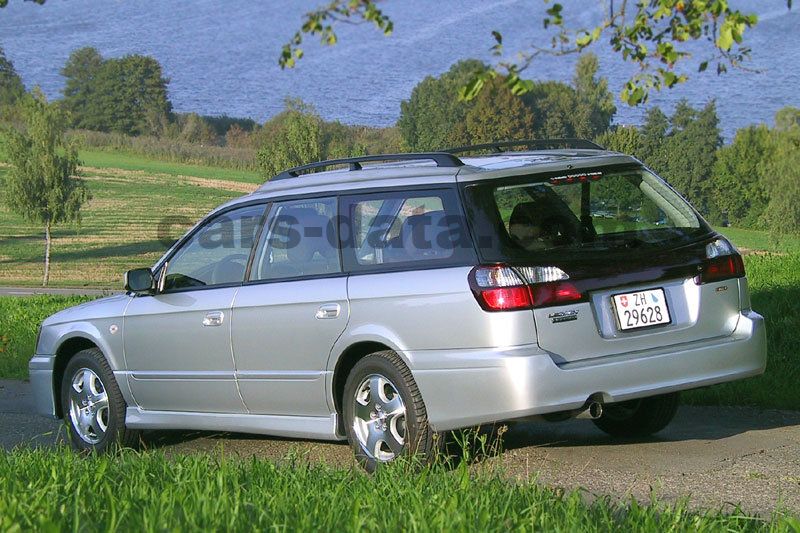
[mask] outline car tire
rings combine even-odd
[[[663,430],[672,420],[676,414],[679,404],[679,392],[669,394],[605,405],[601,417],[592,421],[598,428],[612,436],[628,438],[649,436]]]
[[[75,450],[87,453],[104,453],[119,447],[135,447],[139,441],[139,432],[125,427],[125,416],[127,405],[121,393],[112,371],[102,352],[96,348],[82,350],[74,355],[67,364],[61,383],[61,403],[70,443]]]
[[[349,374],[344,387],[343,412],[348,440],[359,463],[369,472],[374,472],[380,464],[389,462],[400,456],[416,456],[427,462],[433,458],[436,444],[441,441],[429,425],[424,402],[411,372],[400,357],[394,351],[381,351],[369,355],[358,361]]]

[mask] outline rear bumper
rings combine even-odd
[[[623,354],[557,366],[548,353],[533,345],[500,350],[430,351],[406,353],[426,405],[429,420],[435,429],[442,431],[554,412],[581,409],[591,395],[602,395],[603,401],[608,403],[690,389],[763,374],[766,364],[766,337],[763,317],[751,311],[742,314],[735,330],[730,336],[640,352]]]
[[[35,401],[36,413],[53,418],[57,418],[53,378],[53,372],[55,361],[55,357],[51,355],[36,355],[29,361],[29,371],[30,381]]]

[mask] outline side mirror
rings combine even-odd
[[[150,268],[140,268],[127,271],[124,275],[124,289],[129,292],[132,292],[136,294],[150,294],[154,292],[155,288],[155,282],[153,274]]]

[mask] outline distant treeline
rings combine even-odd
[[[61,105],[68,110],[74,132],[70,135],[86,148],[122,151],[166,160],[261,171],[266,179],[288,167],[318,160],[365,154],[431,150],[501,140],[572,137],[592,139],[611,149],[634,155],[665,178],[713,223],[769,229],[776,233],[800,231],[800,110],[786,107],[777,114],[774,129],[761,125],[739,129],[731,145],[723,146],[714,101],[696,109],[683,100],[669,117],[656,107],[650,110],[642,127],[612,127],[616,107],[605,79],[597,77],[598,64],[595,55],[585,54],[578,60],[572,83],[539,82],[525,96],[512,95],[498,76],[470,102],[459,99],[459,90],[486,65],[476,60],[460,61],[439,77],[427,76],[413,90],[409,99],[401,103],[400,117],[395,127],[375,128],[323,120],[313,107],[299,100],[287,99],[284,111],[261,125],[250,119],[201,116],[195,113],[174,113],[167,92],[168,81],[156,59],[139,55],[105,59],[94,47],[74,50],[61,72],[66,79]],[[24,85],[0,48],[0,117],[5,122],[15,122],[14,104],[25,92]]]

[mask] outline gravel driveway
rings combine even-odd
[[[673,423],[655,438],[636,441],[614,441],[598,430],[587,419],[556,423],[526,423],[513,425],[503,438],[503,453],[492,461],[501,464],[509,475],[522,479],[536,477],[545,484],[570,488],[582,487],[589,496],[604,495],[625,499],[631,496],[648,502],[651,491],[670,502],[689,495],[693,505],[731,510],[738,503],[744,510],[766,515],[778,508],[800,513],[800,412],[794,412],[741,408],[691,407],[683,406]],[[294,440],[257,436],[200,432],[171,431],[167,432],[147,432],[144,444],[150,448],[160,448],[169,453],[193,453],[223,449],[227,454],[281,459],[292,449],[314,460],[345,466],[354,464],[347,444]],[[59,423],[32,414],[33,406],[29,385],[25,382],[0,380],[0,446],[7,450],[19,446],[51,446],[60,441],[63,432]]]

